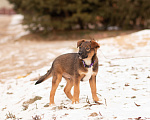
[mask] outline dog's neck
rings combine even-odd
[[[89,65],[86,64],[84,60],[82,60],[84,67],[89,68],[91,68],[93,66],[94,62],[93,62]],[[86,60],[86,62],[87,62],[87,61]]]
[[[88,67],[88,68],[92,67],[95,61],[96,54],[94,54],[92,58],[87,58],[83,60],[84,67]]]
[[[90,65],[92,61],[91,59],[86,59],[82,60],[84,61],[86,65]]]

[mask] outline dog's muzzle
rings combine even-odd
[[[84,59],[88,57],[89,56],[82,53],[83,52],[78,52],[79,59]]]

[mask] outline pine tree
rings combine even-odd
[[[149,4],[150,6],[150,0],[9,0],[13,5],[14,3],[14,9],[19,13],[24,15],[24,19],[23,24],[27,25],[29,30],[32,32],[41,32],[46,34],[50,32],[52,30],[71,30],[78,26],[80,30],[81,29],[89,29],[89,24],[95,25],[95,29],[99,22],[100,23],[106,28],[109,26],[117,26],[123,29],[131,29],[139,27],[142,28],[148,28],[150,23],[149,24],[150,16],[150,9]]]
[[[24,15],[24,20],[23,24],[24,24],[28,25],[28,29],[33,32],[37,32],[41,31],[45,33],[47,33],[51,30],[69,30],[74,28],[72,27],[79,25],[80,29],[83,29],[87,27],[90,22],[92,24],[96,22],[96,16],[95,12],[97,9],[99,2],[99,0],[31,0],[24,0],[26,1],[18,0],[8,0],[15,5],[14,9],[18,12]]]

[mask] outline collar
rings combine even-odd
[[[94,61],[89,65],[86,64],[84,60],[82,60],[84,67],[89,68],[91,68],[93,65],[95,61]]]

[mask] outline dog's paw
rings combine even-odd
[[[99,102],[103,100],[97,97],[96,97],[92,99],[96,102],[98,102],[99,100]]]
[[[78,104],[79,103],[79,99],[72,99],[72,104]]]
[[[103,101],[97,97],[96,97],[92,99],[95,101]]]
[[[98,97],[95,99],[93,99],[96,104],[102,105],[104,103],[101,103],[102,99],[99,99]]]
[[[55,106],[55,103],[49,103],[49,107]]]

